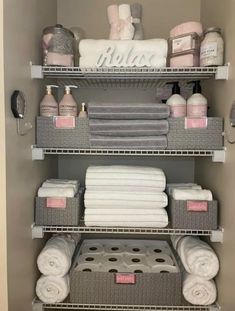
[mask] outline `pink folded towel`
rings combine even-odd
[[[190,21],[192,22],[181,23],[183,24],[178,25],[171,30],[170,33],[170,38],[182,35],[189,33],[191,33],[195,32],[200,36],[202,35],[203,31],[202,24],[199,22],[194,22]]]
[[[109,39],[112,40],[120,40],[120,36],[119,31],[120,31],[119,14],[119,9],[118,5],[110,5],[109,7],[108,5],[107,12],[108,18],[110,25],[110,30]]]
[[[198,67],[199,65],[199,59],[198,55],[195,55],[191,53],[192,54],[189,54],[173,57],[170,59],[170,67]]]

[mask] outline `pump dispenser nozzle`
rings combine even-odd
[[[192,82],[188,82],[188,84],[194,84],[193,89],[193,94],[198,94],[196,93],[201,94],[202,93],[202,89],[200,83],[200,81],[190,81]]]
[[[46,93],[49,95],[53,94],[52,93],[52,88],[59,88],[59,86],[55,85],[46,85]]]
[[[71,94],[71,88],[79,88],[77,86],[73,85],[66,85],[65,88],[65,94]]]
[[[173,85],[172,90],[172,95],[177,94],[181,94],[180,89],[179,82],[178,81],[174,82],[170,82],[166,84]]]

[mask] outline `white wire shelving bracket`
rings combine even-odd
[[[32,239],[39,238],[43,238],[45,233],[66,233],[70,234],[74,233],[89,234],[119,234],[142,235],[183,235],[202,236],[206,236],[210,237],[211,242],[218,242],[223,243],[223,234],[224,230],[220,228],[217,230],[207,230],[185,229],[159,228],[135,228],[129,227],[131,228],[125,227],[87,227],[83,225],[79,226],[38,226],[34,224],[31,226],[32,232]]]
[[[35,300],[32,306],[32,311],[41,311],[53,309],[54,310],[92,310],[99,311],[97,310],[104,311],[220,311],[221,309],[219,305],[203,306],[187,305],[183,306],[162,306],[140,305],[119,305],[97,304],[88,304],[66,303],[61,303],[51,304],[43,303],[39,301]]]
[[[62,148],[39,148],[34,145],[31,147],[32,151],[32,160],[44,160],[46,155],[82,155],[89,156],[87,155],[94,156],[165,156],[178,156],[183,157],[181,156],[190,157],[212,157],[212,162],[225,162],[225,149],[219,150],[128,150],[106,149],[84,149]]]
[[[217,80],[224,80],[228,79],[229,71],[229,65],[214,67],[187,67],[173,68],[169,67],[159,68],[151,68],[147,67],[137,68],[109,68],[105,67],[95,68],[66,67],[46,66],[31,65],[31,78],[34,79],[52,78],[57,80],[58,85],[62,86],[70,84],[74,84],[80,87],[101,87],[105,88],[114,87],[126,87],[149,88],[159,86],[164,86],[166,82],[174,81],[176,79],[185,85],[188,80],[200,80],[213,78]]]

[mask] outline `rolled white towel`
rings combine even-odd
[[[71,198],[75,196],[75,191],[74,187],[70,186],[72,187],[67,188],[61,187],[51,187],[47,188],[43,187],[40,187],[38,191],[38,197],[62,197]]]
[[[75,250],[75,242],[72,238],[64,236],[55,236],[48,240],[45,246],[39,255],[37,259],[37,263],[39,271],[44,275],[48,275],[62,277],[67,274],[71,266],[72,257]]]
[[[168,199],[167,195],[163,192],[160,193],[156,192],[139,192],[117,191],[99,191],[85,190],[85,196],[84,203],[86,208],[105,208],[116,209],[114,208],[122,209],[126,209],[130,208],[137,209],[161,209],[166,207],[168,203]]]
[[[172,197],[176,200],[202,200],[211,201],[214,199],[210,190],[190,189],[182,189],[178,188],[180,189],[173,189],[172,192]]]
[[[214,303],[216,299],[217,295],[217,291],[215,283],[213,280],[207,280],[200,278],[200,277],[188,274],[185,273],[184,279],[183,282],[183,295],[186,300],[190,303],[194,305],[210,305]]]
[[[131,8],[129,4],[121,4],[120,6],[119,4],[119,9],[120,27],[120,39],[123,40],[132,40],[134,36],[135,30],[134,26],[132,25],[131,12]]]
[[[190,236],[182,237],[178,242],[177,247],[177,251],[181,259],[183,265],[186,271],[191,274],[198,276],[207,280],[214,278],[217,274],[219,270],[219,261],[217,256],[214,251],[207,243],[203,241],[198,238]]]
[[[41,276],[39,280],[37,282],[36,289],[36,293],[38,297],[42,302],[47,303],[56,303],[63,302],[66,298],[68,295],[70,291],[69,276],[67,275],[63,277],[47,276]]]

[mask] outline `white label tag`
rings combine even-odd
[[[209,57],[217,57],[218,51],[218,45],[215,41],[215,43],[209,43],[201,47],[201,51],[200,58],[203,59]]]
[[[181,52],[192,49],[192,37],[190,36],[187,36],[179,38],[173,40],[172,43],[172,53],[176,53]]]

